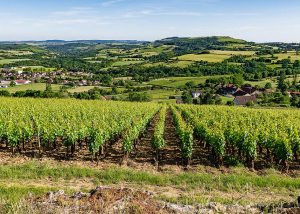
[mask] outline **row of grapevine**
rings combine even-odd
[[[287,168],[287,162],[293,158],[297,159],[300,151],[300,112],[297,110],[279,110],[281,111],[266,109],[249,109],[233,107],[201,106],[193,106],[183,105],[179,107],[182,110],[185,117],[194,127],[196,136],[211,147],[213,156],[216,157],[216,161],[219,165],[225,155],[234,155],[248,163],[251,168],[255,167],[253,162],[257,159],[258,155],[273,159],[278,163],[282,163],[285,168]],[[263,153],[265,150],[265,156]]]
[[[142,134],[145,132],[148,125],[153,118],[156,111],[151,111],[153,112],[148,112],[144,114],[139,118],[134,119],[131,126],[124,132],[123,143],[124,160],[126,160],[133,149],[136,142],[140,136]]]
[[[167,107],[168,106],[164,105],[163,106],[159,112],[158,119],[158,120],[155,126],[154,131],[152,142],[152,146],[156,153],[156,161],[157,163],[160,159],[160,152],[165,146],[164,134],[165,130],[165,125],[166,117]]]
[[[173,115],[173,119],[175,124],[176,130],[181,142],[180,146],[182,159],[185,163],[183,164],[188,165],[189,165],[192,157],[193,149],[193,128],[187,123],[186,123],[182,117],[181,112],[173,106],[171,108]]]
[[[102,101],[84,101],[68,99],[69,100],[45,99],[36,99],[24,98],[20,99],[12,98],[1,98],[0,115],[0,139],[15,152],[15,149],[21,150],[33,143],[37,143],[40,154],[44,150],[50,150],[56,148],[60,142],[67,148],[67,152],[71,150],[72,154],[75,150],[75,146],[84,143],[88,145],[90,152],[94,155],[99,152],[106,142],[132,128],[132,125],[151,117],[159,110],[159,106],[156,104],[131,103]],[[135,134],[128,134],[132,139]]]

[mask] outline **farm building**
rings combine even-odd
[[[294,95],[299,96],[300,96],[300,92],[289,92],[290,97]]]
[[[234,94],[237,90],[237,87],[235,85],[231,84],[228,84],[223,86],[219,89],[219,93],[225,95],[230,95]]]
[[[252,94],[256,92],[257,91],[256,87],[248,86],[242,86],[242,88],[241,89],[245,92],[249,94]]]
[[[234,102],[235,105],[245,105],[250,102],[256,102],[257,98],[256,100],[256,96],[252,95],[253,96],[239,96],[235,97]]]
[[[16,85],[22,85],[29,84],[32,82],[28,80],[15,80]]]
[[[246,92],[241,89],[237,89],[235,93],[232,95],[236,97],[243,96],[249,95],[247,96],[251,95],[250,94]]]

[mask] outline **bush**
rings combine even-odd
[[[232,101],[227,101],[226,105],[230,106],[234,106],[234,102]]]
[[[254,102],[252,101],[250,101],[246,103],[246,106],[249,107],[254,106]]]
[[[140,102],[144,102],[151,101],[151,99],[149,95],[145,92],[143,93],[130,93],[128,99],[130,100],[128,101]]]

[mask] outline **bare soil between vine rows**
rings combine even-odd
[[[57,141],[56,148],[49,148],[49,150],[42,151],[42,157],[38,157],[37,143],[34,139],[32,142],[26,144],[26,149],[20,152],[17,151],[13,156],[10,148],[6,148],[5,142],[0,143],[0,162],[8,162],[11,160],[17,160],[21,162],[25,162],[30,159],[44,159],[68,163],[81,163],[84,165],[95,165],[100,167],[104,167],[114,165],[119,165],[122,161],[123,156],[122,143],[122,138],[118,137],[110,142],[107,142],[104,154],[99,156],[98,160],[94,159],[89,151],[87,143],[81,143],[76,147],[74,155],[67,155],[67,148],[63,146],[61,141]],[[183,170],[180,148],[180,141],[177,135],[176,128],[174,124],[172,113],[168,108],[166,117],[165,132],[164,136],[166,145],[161,151],[160,159],[157,166],[155,163],[156,154],[152,146],[152,140],[154,132],[154,129],[158,119],[158,114],[156,114],[149,124],[145,132],[141,134],[140,138],[136,141],[136,145],[127,162],[126,163],[129,167],[153,170],[172,170],[179,171]],[[210,171],[230,172],[230,166],[226,164],[218,169],[215,166],[210,153],[197,138],[194,138],[193,154],[189,170],[197,170],[198,167],[204,167]],[[264,154],[263,156],[259,156],[255,162],[255,169],[258,174],[263,174],[263,171],[272,167],[276,168],[266,158]],[[288,174],[294,177],[300,176],[300,160],[296,161],[290,161],[289,164],[290,165]],[[279,166],[277,168],[280,172]]]

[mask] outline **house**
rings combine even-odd
[[[249,95],[252,95],[257,96],[263,93],[263,92],[259,90],[255,90],[254,92]]]
[[[78,85],[81,86],[87,86],[88,84],[87,85],[87,80],[81,80],[83,81],[79,81]]]
[[[199,98],[202,93],[201,91],[194,91],[192,92],[191,93],[192,97],[195,98]]]
[[[16,85],[22,85],[29,84],[32,82],[28,80],[15,80]]]
[[[242,86],[241,89],[245,92],[249,94],[253,94],[256,90],[257,91],[256,87],[248,86]]]
[[[253,96],[236,96],[234,100],[234,104],[237,105],[245,105],[250,102],[256,102],[257,99],[256,96],[252,95]]]
[[[224,85],[219,89],[219,93],[225,95],[231,95],[235,93],[237,89],[237,87],[233,84],[226,84],[228,85]]]
[[[289,92],[290,97],[294,95],[299,96],[300,96],[300,92]]]
[[[233,96],[237,97],[238,96],[250,96],[250,94],[246,92],[239,88],[239,90],[238,88],[234,94],[233,92]]]

